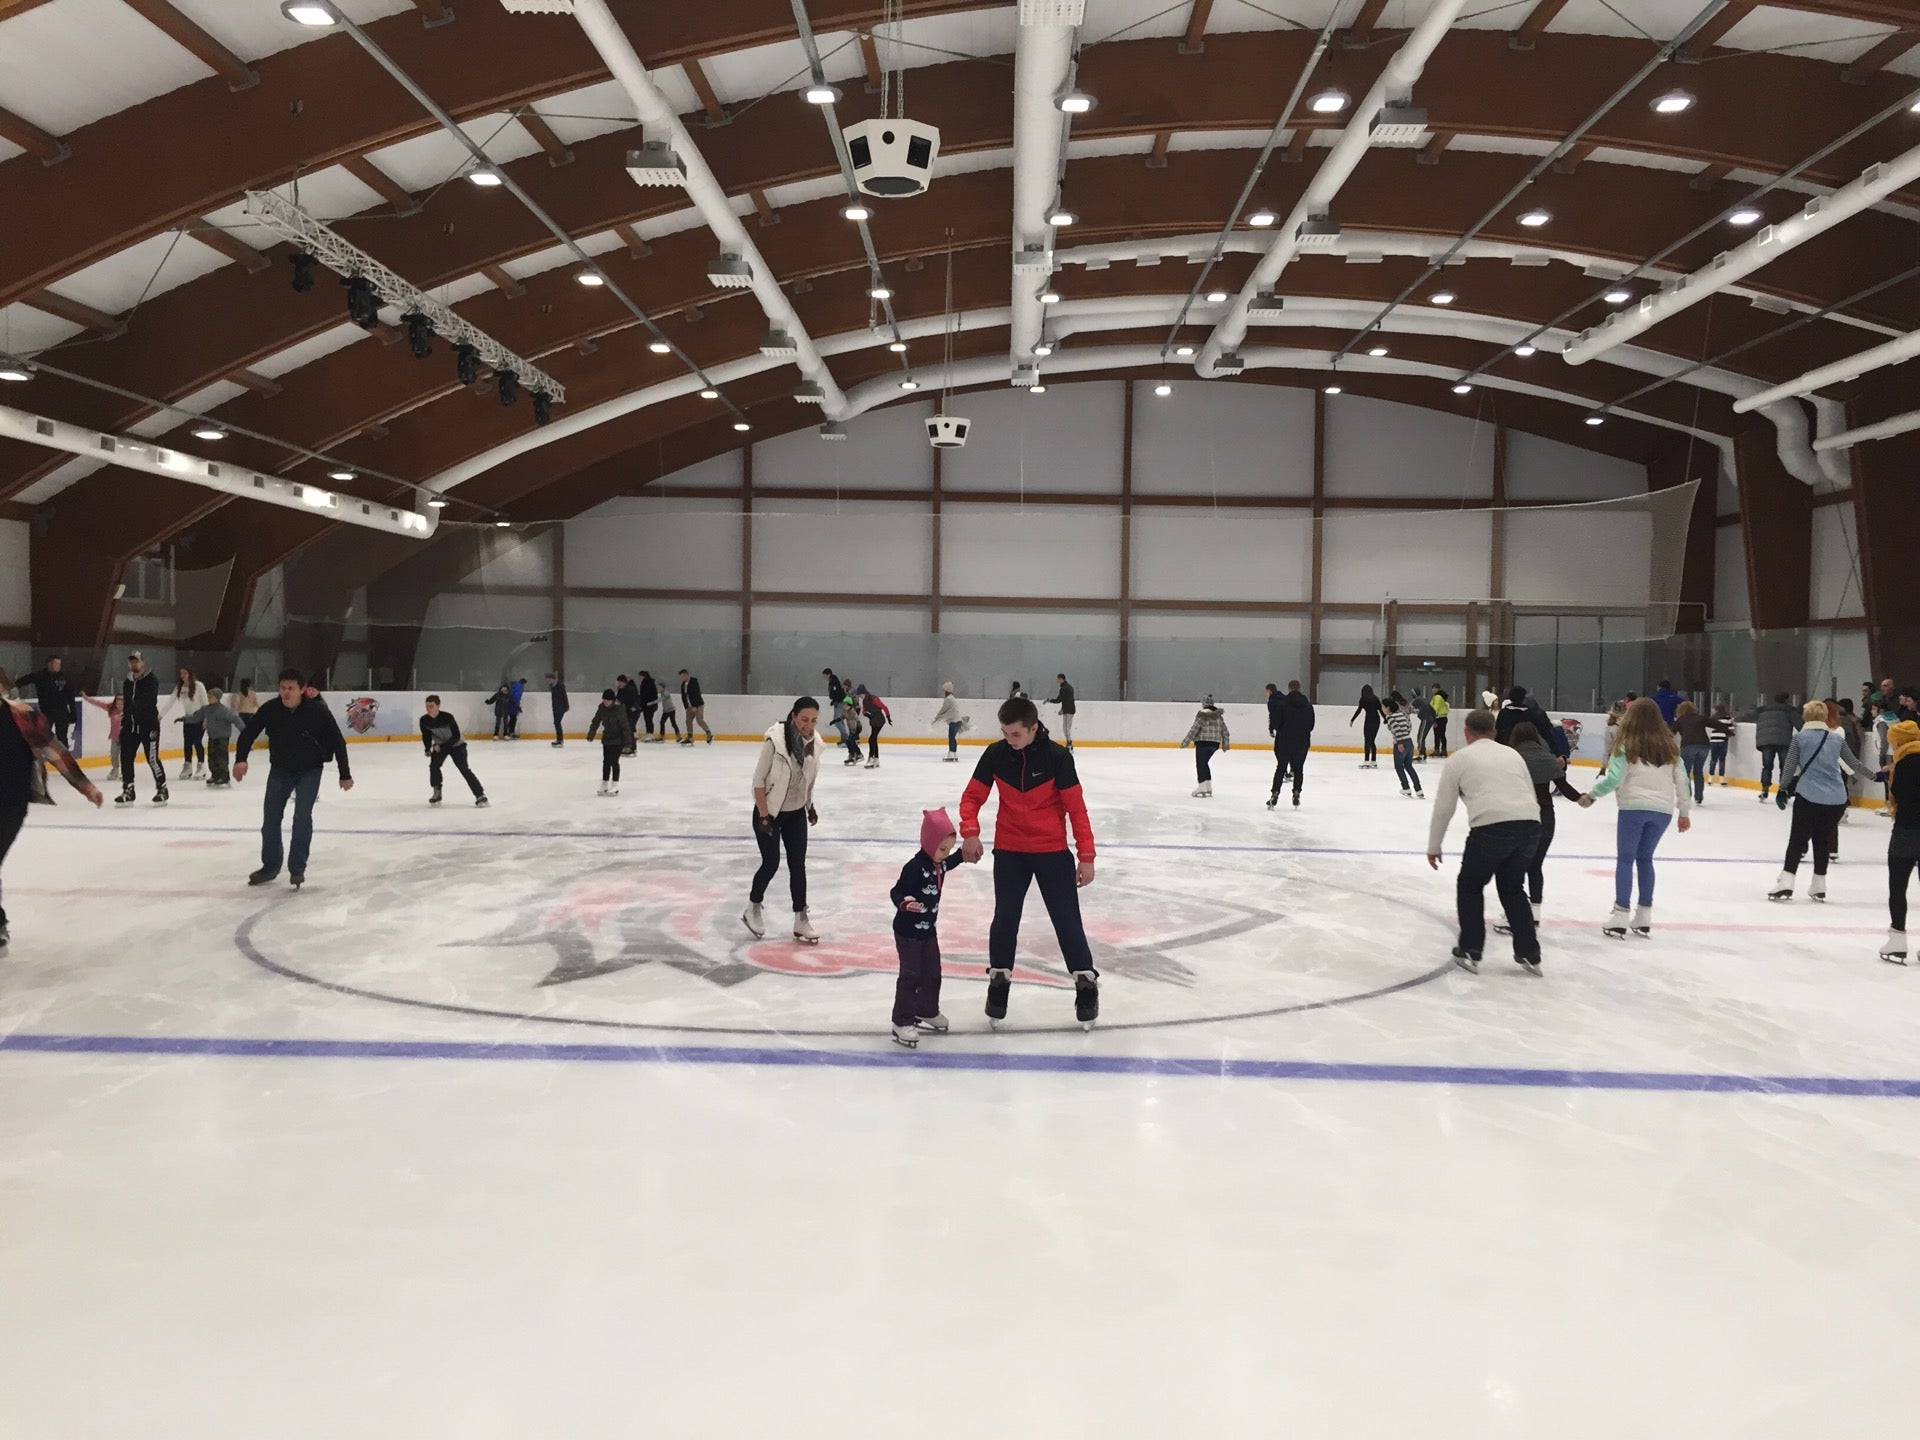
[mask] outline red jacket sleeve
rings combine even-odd
[[[991,795],[991,763],[989,757],[992,747],[988,747],[988,751],[983,753],[974,773],[964,790],[960,803],[959,835],[964,839],[978,837],[981,831],[979,812]]]
[[[1095,840],[1084,801],[1082,788],[1076,780],[1070,786],[1059,793],[1071,827],[1074,844],[1078,860],[1083,863],[1092,863],[1095,858]]]

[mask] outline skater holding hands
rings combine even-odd
[[[937,929],[938,913],[946,874],[964,862],[956,850],[958,838],[953,822],[944,809],[924,811],[918,852],[907,862],[890,894],[895,910],[893,927],[900,966],[892,1015],[892,1035],[896,1044],[915,1049],[920,1033],[944,1034],[950,1023],[940,1012],[941,960]]]

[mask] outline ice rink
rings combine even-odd
[[[492,807],[476,811],[455,778],[437,811],[412,744],[356,746],[354,792],[325,786],[307,889],[252,889],[263,768],[225,794],[178,783],[169,807],[93,813],[68,792],[33,814],[5,874],[14,945],[0,969],[0,1233],[4,1431],[23,1437],[269,1437],[852,1436],[1791,1437],[1898,1433],[1920,1400],[1920,970],[1883,965],[1886,821],[1854,811],[1826,906],[1767,904],[1787,818],[1745,789],[1710,790],[1691,833],[1663,841],[1653,941],[1607,942],[1615,807],[1562,808],[1548,879],[1545,977],[1525,975],[1496,938],[1477,978],[1448,964],[1459,815],[1438,876],[1422,860],[1428,809],[1346,754],[1313,757],[1303,809],[1264,810],[1271,755],[1249,745],[1215,760],[1217,798],[1195,800],[1189,753],[1083,748],[1078,758],[1102,851],[1085,912],[1103,979],[1103,1023],[1082,1034],[1038,895],[1030,900],[1009,1027],[992,1034],[981,1015],[990,875],[955,871],[941,918],[952,1034],[901,1052],[886,1035],[894,962],[886,891],[915,846],[921,808],[956,804],[969,770],[925,746],[891,746],[879,771],[823,767],[810,869],[817,950],[788,942],[785,875],[768,894],[769,939],[756,943],[738,920],[752,868],[748,745],[641,747],[617,798],[597,799],[598,747],[474,744]]]

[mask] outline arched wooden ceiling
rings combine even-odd
[[[1665,65],[1527,195],[1555,216],[1544,234],[1502,215],[1483,236],[1633,266],[1723,213],[1753,182],[1807,167],[1759,206],[1774,219],[1920,141],[1920,118],[1895,117],[1809,165],[1808,159],[1916,90],[1916,81],[1889,69],[1920,34],[1920,5],[1850,3],[1727,6],[1693,47],[1700,63]],[[61,136],[46,135],[0,106],[0,134],[28,151],[0,165],[0,210],[11,222],[0,256],[0,299],[77,313],[49,287],[105,258],[231,205],[241,194],[364,157],[431,130],[429,118],[342,33],[241,63],[256,80],[238,91],[215,54],[211,74]],[[1065,170],[1076,243],[1218,230],[1313,39],[1305,28],[1207,33],[1238,0],[1187,0],[1184,35],[1110,39],[1084,51],[1079,80],[1101,103],[1072,127],[1078,153]],[[1416,90],[1434,138],[1423,152],[1372,150],[1338,199],[1335,216],[1348,232],[1457,236],[1656,51],[1648,38],[1564,32],[1563,0],[1505,11],[1510,29],[1458,28],[1444,39]],[[460,391],[444,353],[418,363],[401,346],[358,344],[293,369],[213,410],[214,416],[357,465],[423,481],[525,429],[527,414]],[[939,314],[944,236],[954,230],[957,307],[982,311],[1008,303],[1010,56],[943,57],[912,70],[913,114],[941,126],[946,157],[998,166],[944,177],[921,199],[884,205],[871,228],[903,320]],[[337,286],[294,294],[280,246],[259,263],[226,265],[145,302],[120,334],[107,323],[46,357],[78,374],[173,403],[325,334],[343,320]],[[727,113],[708,85],[698,144],[725,188],[769,210],[766,192],[813,184],[818,197],[783,207],[755,239],[816,339],[864,328],[866,258],[825,185],[837,172],[823,126],[791,92]],[[252,577],[328,532],[327,524],[105,469],[37,502],[40,535],[63,602],[106,617],[81,591],[168,537]],[[415,0],[419,8],[370,22],[368,33],[458,119],[518,111],[608,78],[577,24],[509,15],[489,0],[461,5],[455,23],[428,28],[438,0]],[[573,284],[564,266],[474,295],[459,310],[566,383],[575,411],[660,383],[678,367],[649,353],[616,300]],[[422,288],[459,283],[549,249],[552,238],[507,195],[461,184],[411,195],[388,179],[392,203],[337,227]],[[657,456],[740,440],[699,400],[673,400],[505,463],[458,492],[530,519],[568,513]],[[1655,328],[1642,345],[1692,362],[1750,344],[1723,367],[1771,383],[1862,348],[1876,338],[1848,320],[1897,332],[1920,327],[1920,281],[1909,279],[1810,324],[1725,296]],[[749,298],[715,290],[704,274],[713,239],[697,226],[599,261],[706,368],[753,355],[762,323]],[[1395,355],[1552,384],[1569,403],[1501,396],[1511,419],[1597,447],[1669,447],[1670,434],[1628,422],[1581,434],[1579,412],[1642,388],[1646,375],[1615,365],[1515,359],[1482,340],[1399,336]],[[684,206],[684,195],[635,188],[620,165],[637,132],[628,127],[507,162],[505,168],[576,237],[656,223]],[[1920,263],[1919,194],[1853,221],[1758,274],[1751,288],[1802,308],[1824,309]],[[650,68],[716,63],[795,40],[790,0],[632,0],[614,7]],[[1563,263],[1530,269],[1478,258],[1446,273],[1462,312],[1541,325],[1573,309],[1575,327],[1597,319],[1596,282]],[[1286,293],[1386,303],[1420,273],[1421,261],[1306,256],[1286,271]],[[1366,0],[1309,85],[1364,91],[1402,33],[1376,28],[1385,4]],[[147,405],[44,375],[13,402],[105,430],[151,418]],[[1326,154],[1313,138],[1347,118],[1301,115],[1256,198],[1285,212]],[[1062,275],[1068,298],[1181,296],[1194,271],[1123,265]],[[1741,429],[1724,397],[1680,382],[1634,402],[1641,412],[1725,435]],[[791,370],[769,370],[726,387],[764,435],[800,422]],[[1741,24],[1788,10],[1835,43],[1787,54],[1735,47]],[[0,446],[0,499],[43,491],[60,462],[27,447]],[[816,32],[863,32],[879,20],[877,4],[809,0]],[[1432,381],[1379,376],[1353,385],[1420,403],[1463,404]],[[1673,254],[1665,268],[1689,271],[1740,236],[1717,226]],[[885,372],[886,354],[868,349],[831,360],[843,387]],[[285,451],[232,439],[230,458],[254,468],[286,468]],[[1648,99],[1678,84],[1699,97],[1685,116],[1656,116]],[[1339,348],[1345,334],[1287,329],[1273,343]],[[907,0],[912,18],[1009,7]],[[851,84],[839,109],[846,122],[875,112],[876,97]],[[962,353],[1005,351],[1003,330],[964,336]],[[1234,289],[1252,262],[1230,255],[1218,277]]]

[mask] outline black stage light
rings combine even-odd
[[[347,309],[352,323],[366,330],[374,330],[379,324],[379,301],[370,280],[362,276],[355,276],[343,281],[347,294]]]
[[[511,406],[516,402],[519,392],[519,380],[517,374],[509,370],[501,370],[497,377],[500,403],[504,406]]]
[[[537,427],[544,427],[551,422],[551,398],[547,391],[533,391],[531,397],[533,419]]]
[[[315,282],[314,272],[318,262],[316,256],[303,251],[295,251],[289,256],[293,269],[292,289],[299,294],[313,290]]]
[[[463,385],[472,385],[477,381],[479,373],[479,354],[476,347],[470,344],[462,343],[455,347],[454,354],[456,359],[458,380]]]
[[[412,311],[402,316],[402,322],[405,327],[410,351],[416,359],[428,359],[432,353],[432,342],[435,332],[431,319],[423,313]]]

